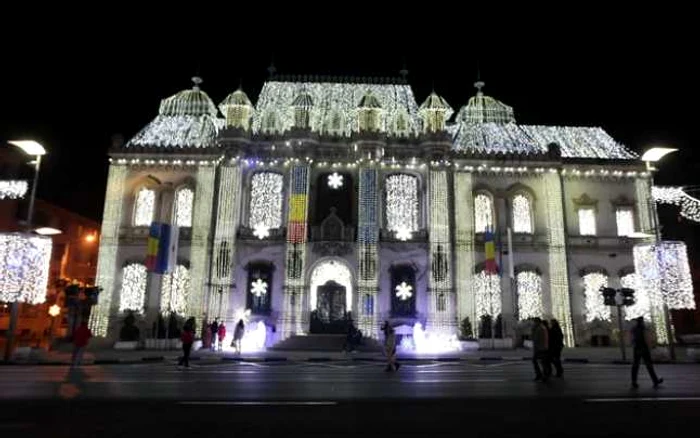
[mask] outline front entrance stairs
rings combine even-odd
[[[338,352],[342,351],[346,340],[346,335],[326,334],[310,334],[308,335],[294,335],[274,345],[270,350],[277,351],[315,351]],[[377,340],[369,338],[363,338],[362,343],[356,350],[360,352],[377,352],[382,351],[382,346]]]

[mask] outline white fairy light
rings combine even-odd
[[[635,273],[630,273],[620,277],[620,283],[622,288],[628,288],[634,290],[634,297],[635,303],[630,306],[626,306],[624,309],[626,320],[631,320],[641,316],[647,321],[651,321],[651,303],[646,289],[640,286],[637,274]]]
[[[595,209],[588,207],[583,207],[578,209],[579,230],[580,236],[595,236],[597,232],[596,227],[596,220]]]
[[[190,287],[190,276],[189,269],[182,265],[177,265],[171,274],[169,273],[162,276],[161,297],[160,309],[162,314],[167,314],[172,312],[180,316],[187,316],[187,304]]]
[[[493,225],[493,205],[492,200],[487,194],[479,193],[474,198],[475,233],[484,233],[487,229]]]
[[[681,187],[664,187],[654,186],[652,189],[652,197],[659,203],[680,206],[680,213],[682,217],[696,222],[700,222],[700,200],[687,194]]]
[[[192,227],[192,215],[193,209],[194,193],[192,189],[188,187],[184,187],[177,190],[175,197],[175,205],[174,224],[180,227]]]
[[[251,283],[251,288],[250,292],[254,295],[258,297],[259,297],[266,294],[267,293],[268,283],[259,278],[257,279]]]
[[[474,276],[474,293],[476,300],[476,314],[478,318],[485,315],[496,316],[501,313],[501,290],[500,277],[496,274],[490,274],[483,270]]]
[[[261,240],[267,237],[269,237],[270,233],[269,234],[269,229],[266,225],[262,224],[258,224],[254,226],[254,228],[253,235],[257,237],[257,238]]]
[[[144,313],[147,283],[147,271],[145,265],[138,263],[132,263],[125,266],[122,271],[122,284],[120,294],[119,312],[131,311],[138,313]]]
[[[328,186],[333,189],[337,190],[343,186],[343,176],[339,174],[335,171],[334,173],[328,176]]]
[[[260,172],[253,175],[251,180],[250,207],[249,225],[252,227],[263,225],[271,229],[275,229],[280,227],[282,222],[283,184],[283,175],[272,172]]]
[[[418,182],[416,177],[408,174],[396,174],[386,177],[386,205],[387,229],[391,231],[397,231],[403,229],[410,231],[418,231]]]
[[[2,180],[0,183],[0,200],[7,199],[22,199],[25,195],[28,189],[28,184],[26,181],[14,180]]]
[[[39,304],[45,301],[49,271],[49,265],[51,257],[52,243],[51,238],[20,233],[1,233],[0,238],[0,302],[16,302],[32,304]]]
[[[516,277],[518,300],[518,312],[519,320],[525,320],[531,318],[543,316],[542,291],[542,280],[540,275],[533,271],[524,271],[518,273]]]
[[[410,240],[412,236],[412,232],[406,227],[402,227],[395,231],[395,235],[398,240],[405,241]]]
[[[513,231],[516,233],[532,233],[533,231],[531,206],[530,199],[522,194],[518,194],[512,198],[513,218]]]
[[[403,301],[407,300],[408,299],[413,295],[412,290],[412,286],[407,284],[406,282],[401,283],[395,287],[396,293],[396,297]]]
[[[635,264],[635,270],[639,275],[639,288],[644,289],[651,298],[652,302],[659,299],[666,303],[670,309],[695,309],[695,304],[692,280],[687,255],[687,250],[684,242],[670,241],[663,241],[658,246],[651,244],[636,244],[633,251]]]
[[[620,207],[616,209],[616,216],[617,232],[618,236],[630,236],[635,232],[634,227],[634,212],[632,208],[628,207]]]
[[[602,292],[600,291],[601,287],[607,287],[608,283],[608,278],[605,274],[598,272],[591,272],[583,276],[585,307],[585,317],[587,322],[591,322],[595,320],[610,321],[611,317],[611,311],[609,307],[604,304],[604,298]]]
[[[155,192],[154,190],[143,187],[137,193],[135,201],[134,216],[133,226],[150,226],[154,218],[155,206]]]
[[[346,310],[349,311],[352,309],[352,275],[348,267],[344,264],[333,260],[323,262],[315,267],[311,276],[310,299],[311,310],[317,309],[317,288],[324,285],[329,281],[333,281],[345,287],[346,291]]]

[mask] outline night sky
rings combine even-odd
[[[49,151],[42,171],[39,196],[92,218],[100,219],[106,182],[107,150],[114,133],[129,138],[156,116],[160,100],[192,85],[189,78],[198,73],[204,80],[202,87],[217,104],[240,83],[255,103],[273,54],[278,73],[368,76],[397,76],[405,57],[410,81],[419,104],[433,88],[457,111],[473,94],[478,62],[486,93],[514,107],[518,123],[534,124],[600,126],[635,151],[659,144],[681,148],[681,152],[665,159],[657,180],[664,184],[700,184],[700,173],[697,129],[698,69],[693,27],[660,14],[645,21],[636,20],[575,24],[552,19],[529,29],[511,29],[501,22],[503,38],[492,38],[488,26],[479,29],[462,24],[451,31],[434,31],[429,24],[441,29],[450,28],[449,23],[421,21],[397,31],[385,31],[369,20],[344,26],[317,19],[312,27],[296,22],[278,30],[259,16],[240,16],[224,24],[201,20],[207,26],[180,33],[176,29],[194,26],[183,9],[180,22],[159,27],[166,20],[129,22],[98,19],[69,23],[46,19],[31,36],[11,26],[1,28],[4,66],[0,67],[4,88],[0,105],[0,140],[29,137],[41,141]],[[244,43],[236,41],[237,34],[248,35]],[[365,27],[379,30],[367,33]]]

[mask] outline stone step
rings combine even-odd
[[[270,350],[279,351],[322,351],[335,352],[342,351],[346,339],[345,335],[310,334],[301,336],[296,335],[282,341],[273,346]],[[370,352],[381,351],[381,346],[376,340],[365,338],[357,350],[364,352]]]

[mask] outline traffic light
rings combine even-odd
[[[626,306],[630,306],[634,304],[635,302],[634,293],[636,292],[632,289],[628,288],[621,288],[620,291],[623,297],[623,305]]]
[[[615,297],[617,292],[614,288],[606,287],[601,287],[600,291],[603,295],[604,299],[604,304],[608,306],[615,306],[616,304]]]

